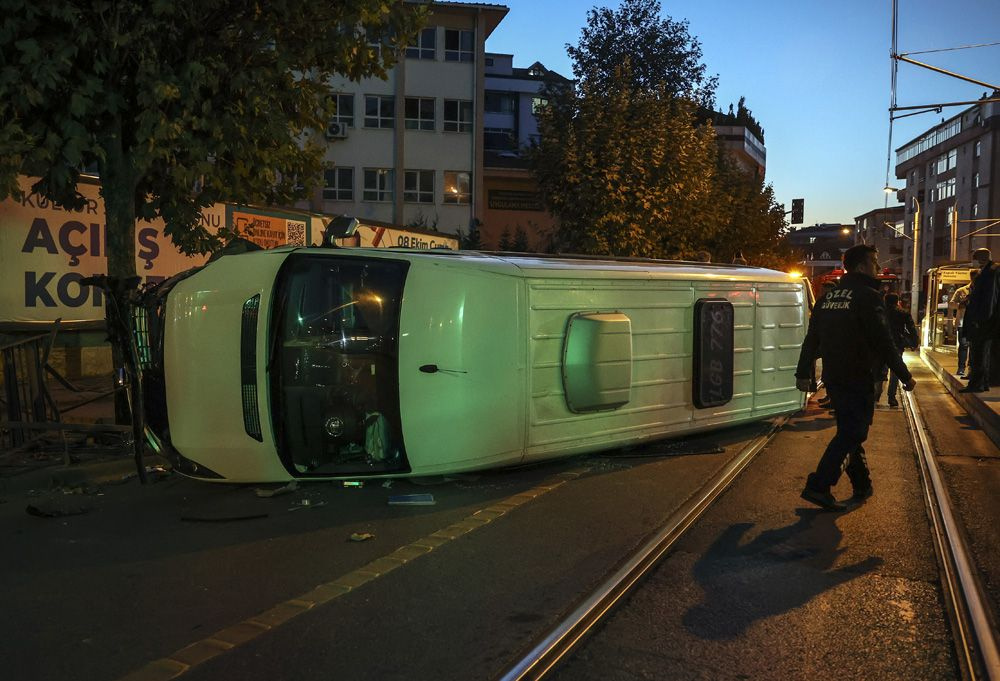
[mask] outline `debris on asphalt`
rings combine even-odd
[[[156,465],[154,466],[146,466],[145,471],[147,475],[147,480],[153,482],[157,482],[172,475],[172,470],[160,465]]]
[[[381,486],[386,489],[391,488],[394,482],[394,481],[390,479],[384,481]]]
[[[86,514],[93,510],[91,507],[77,506],[64,508],[48,507],[42,507],[29,504],[26,508],[26,512],[30,515],[43,518],[54,518]]]
[[[355,532],[350,535],[349,540],[353,542],[361,542],[376,538],[374,534],[367,532]]]
[[[305,508],[310,508],[322,506],[326,505],[326,501],[321,501],[316,503],[312,503],[310,499],[301,499],[296,505],[289,508],[289,511],[293,511],[298,510]]]
[[[364,484],[364,481],[356,480],[343,480],[342,483],[342,487],[347,488],[363,488]]]
[[[64,495],[102,495],[100,488],[86,484],[81,484],[79,485],[64,485],[55,487],[53,491],[61,493]]]
[[[296,480],[292,480],[285,485],[274,489],[269,489],[257,488],[255,491],[257,497],[263,498],[267,498],[284,495],[295,491],[299,488]]]
[[[388,505],[411,506],[433,505],[437,504],[432,494],[423,493],[421,494],[407,494],[390,496],[388,500]]]
[[[228,522],[249,520],[260,519],[268,517],[269,513],[248,513],[250,514],[230,515],[201,515],[197,516],[191,515],[181,515],[180,520],[186,522]]]

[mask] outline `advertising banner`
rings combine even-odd
[[[60,318],[65,322],[104,320],[103,296],[97,289],[79,284],[84,277],[107,273],[105,215],[98,184],[81,184],[77,189],[86,197],[86,204],[80,211],[70,211],[56,206],[36,195],[27,196],[22,200],[6,199],[0,205],[0,322],[50,322]],[[159,281],[181,271],[203,264],[208,256],[189,257],[180,253],[164,233],[162,219],[150,222],[138,221],[136,225],[136,270],[146,283]],[[202,211],[202,224],[213,233],[221,227],[225,218],[225,206],[217,205]],[[30,191],[31,179],[20,178],[23,191]]]

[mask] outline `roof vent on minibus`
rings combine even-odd
[[[590,313],[580,312],[570,317],[564,342],[562,368],[564,392],[567,405],[571,412],[578,413],[616,409],[630,401],[632,366],[632,343],[630,318],[619,312],[602,313],[594,312]]]

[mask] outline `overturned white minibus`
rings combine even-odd
[[[154,292],[151,353],[143,371],[147,424],[157,446],[174,457],[178,471],[206,480],[252,482],[304,479],[417,476],[495,467],[635,444],[787,413],[802,407],[793,375],[809,312],[802,279],[768,269],[699,263],[465,252],[311,247],[278,249],[225,256],[197,271],[171,279]]]

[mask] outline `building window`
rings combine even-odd
[[[405,129],[435,131],[435,99],[431,98],[425,98],[407,97],[405,100]]]
[[[342,167],[332,168],[324,170],[324,186],[322,194],[324,200],[345,201],[353,201],[354,196],[353,192],[354,184],[354,168]]]
[[[379,168],[366,168],[364,171],[364,181],[363,200],[367,201],[388,202],[392,202],[394,193],[393,187],[394,183],[394,176],[393,169]]]
[[[514,93],[490,91],[486,91],[484,95],[484,110],[489,113],[501,113],[508,114],[515,113],[516,109],[516,97]]]
[[[492,57],[486,57],[485,60],[485,65],[488,67],[493,67],[496,60]]]
[[[434,203],[434,170],[406,170],[404,177],[404,201],[412,203]]]
[[[469,204],[471,195],[470,188],[470,173],[459,171],[444,171],[444,191],[443,202],[447,204]]]
[[[816,242],[817,237],[813,236],[810,236],[809,239],[809,243],[812,244]]]
[[[517,149],[517,142],[512,129],[504,128],[484,128],[484,148],[488,150],[501,151],[512,151]]]
[[[475,33],[470,30],[445,29],[445,61],[453,61],[470,62],[474,60]]]
[[[415,59],[434,60],[436,57],[436,34],[437,32],[435,27],[429,27],[421,30],[417,38],[416,44],[408,46],[405,53],[407,58]]]
[[[980,185],[980,175],[978,172],[974,174],[973,181],[973,186],[978,188]]]
[[[364,126],[368,128],[394,128],[394,96],[365,95],[365,109]]]
[[[549,103],[548,99],[544,97],[539,97],[537,96],[532,98],[532,102],[531,109],[533,115],[537,115],[541,109],[547,107]]]
[[[331,96],[331,100],[334,106],[334,113],[330,120],[331,123],[338,122],[346,125],[350,127],[354,127],[354,94],[348,94],[336,93]]]
[[[981,153],[981,141],[976,141],[974,149],[974,157],[979,157]]]
[[[452,100],[446,99],[444,102],[444,118],[443,127],[444,131],[453,132],[471,132],[473,123],[472,102],[467,100]]]
[[[937,183],[936,188],[936,198],[940,201],[955,196],[956,188],[956,178],[951,178],[951,179]],[[932,190],[932,200],[934,200],[934,193]]]
[[[937,159],[936,172],[939,174],[943,173],[957,166],[957,149],[953,149],[945,154],[943,154]]]

